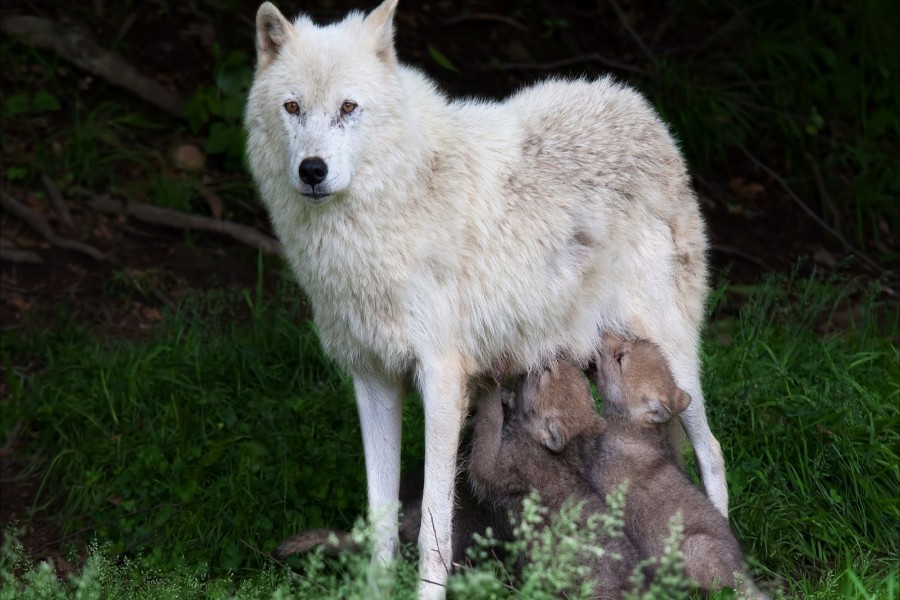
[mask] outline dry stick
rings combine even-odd
[[[184,100],[155,81],[143,75],[120,55],[103,48],[90,38],[87,33],[73,29],[64,28],[51,20],[33,16],[13,16],[2,19],[0,26],[5,34],[20,37],[28,43],[36,47],[48,49],[79,67],[113,84],[124,88],[171,114],[180,118],[184,116]]]
[[[437,549],[438,555],[442,562],[442,564],[447,572],[449,573],[450,570],[444,557],[440,549],[440,542],[437,537],[436,531],[436,527],[434,522],[433,515],[429,507],[429,515]]]
[[[37,253],[18,248],[15,243],[5,238],[0,237],[0,259],[11,262],[20,263],[41,264],[44,262]]]
[[[15,199],[6,192],[1,192],[0,197],[0,204],[10,212],[22,220],[40,234],[51,244],[58,247],[70,249],[86,254],[97,260],[106,260],[106,256],[94,247],[77,241],[62,237],[55,233],[46,221],[37,213],[26,205]]]
[[[748,151],[742,148],[743,153],[755,164],[761,169],[771,176],[801,208],[810,218],[829,233],[833,235],[847,250],[851,252],[873,269],[876,273],[881,274],[889,273],[882,268],[877,262],[846,240],[842,234],[827,224],[794,192],[783,178],[773,170],[759,160]]]
[[[624,63],[608,58],[596,53],[590,53],[542,63],[530,62],[519,62],[497,63],[490,66],[498,70],[551,70],[582,63],[599,63],[615,69],[631,72],[637,74],[646,74],[645,70],[630,64]]]
[[[41,180],[47,192],[51,204],[65,226],[71,229],[75,227],[71,214],[59,188],[53,180],[45,173],[41,173]]]
[[[143,203],[126,204],[110,198],[96,195],[86,190],[78,190],[93,198],[87,203],[91,208],[101,212],[125,215],[149,223],[177,228],[208,231],[225,234],[245,244],[258,248],[267,253],[283,257],[285,255],[283,246],[276,240],[248,226],[197,215],[192,215]]]

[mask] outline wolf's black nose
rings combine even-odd
[[[314,186],[320,183],[326,178],[328,171],[327,165],[320,157],[305,158],[299,165],[299,175],[301,180],[310,186]]]

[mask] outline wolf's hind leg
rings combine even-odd
[[[678,386],[690,395],[692,401],[680,415],[681,422],[694,450],[705,492],[718,511],[727,518],[728,514],[728,493],[726,481],[724,460],[720,445],[710,429],[705,412],[705,402],[700,381],[699,363],[697,358],[686,354],[683,349],[670,357],[670,365]]]

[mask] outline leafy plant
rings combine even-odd
[[[241,165],[244,153],[245,138],[242,123],[245,102],[252,80],[253,73],[249,66],[250,62],[248,55],[241,51],[233,51],[225,54],[217,44],[214,48],[216,59],[214,84],[200,87],[189,101],[186,111],[189,125],[195,133],[201,133],[206,136],[205,151],[211,155],[222,156],[227,168],[237,168]]]

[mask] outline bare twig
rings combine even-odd
[[[445,570],[449,573],[450,570],[444,557],[440,549],[440,542],[437,536],[436,529],[432,512],[429,507],[429,514],[437,551]]]
[[[491,66],[498,70],[551,70],[582,63],[598,63],[619,70],[626,71],[638,74],[646,74],[646,71],[633,65],[613,60],[596,53],[590,53],[542,63],[525,62],[496,63]]]
[[[528,32],[528,27],[519,21],[510,17],[503,15],[490,13],[472,12],[466,12],[446,20],[444,23],[445,26],[455,25],[467,21],[493,21],[505,24],[509,26],[524,32]]]
[[[48,49],[81,68],[113,84],[124,88],[171,114],[182,118],[185,103],[183,99],[153,80],[143,75],[123,57],[100,46],[86,32],[65,28],[51,20],[33,16],[11,16],[3,19],[0,26],[5,34],[22,38],[26,42],[36,47]]]
[[[20,263],[41,264],[44,262],[37,253],[21,249],[13,242],[5,238],[0,238],[0,259],[11,262]]]
[[[124,203],[105,196],[98,196],[87,190],[79,189],[78,191],[93,198],[87,203],[93,209],[101,212],[125,215],[144,222],[176,228],[198,230],[226,234],[243,243],[260,249],[265,252],[279,256],[285,255],[283,246],[276,240],[248,226],[203,216],[187,214],[173,210],[142,203]]]
[[[53,180],[45,172],[41,176],[42,182],[47,192],[50,202],[63,224],[70,229],[74,229],[74,223],[71,214],[59,188]]]
[[[827,232],[833,236],[849,251],[855,255],[878,274],[887,274],[896,279],[896,276],[885,270],[873,259],[849,242],[841,233],[830,226],[826,223],[798,196],[781,176],[763,163],[748,151],[746,149],[742,149],[745,155],[756,165],[779,183],[788,195],[810,218]]]
[[[11,213],[18,217],[36,231],[52,245],[77,251],[87,255],[97,260],[106,260],[106,256],[95,248],[87,244],[59,236],[39,214],[23,203],[3,191],[0,195],[0,204]]]
[[[625,29],[634,40],[651,63],[652,64],[656,63],[655,57],[646,45],[643,40],[629,24],[622,9],[616,0],[608,0],[608,2],[616,14],[620,22]]]

